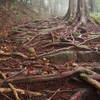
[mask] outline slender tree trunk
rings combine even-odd
[[[98,9],[97,5],[96,0],[89,0],[89,5],[90,7],[89,8],[90,12],[97,12],[98,10]]]
[[[49,14],[53,13],[52,12],[52,0],[48,0],[48,4],[49,2],[48,6]]]

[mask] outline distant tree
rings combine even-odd
[[[89,10],[92,12],[97,12],[98,10],[97,4],[96,0],[89,0],[89,7],[90,5]]]

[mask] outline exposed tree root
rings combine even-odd
[[[99,36],[88,39],[78,45],[84,45],[82,44],[90,43],[95,41],[99,41],[100,39],[100,34]]]
[[[3,57],[7,57],[18,58],[16,57],[25,59],[29,58],[25,55],[19,52],[5,53],[7,52],[0,52],[0,56]]]
[[[65,42],[54,42],[56,43],[51,43],[44,46],[44,48],[46,48],[52,46],[67,47],[70,47],[67,49],[71,49],[74,48],[80,50],[81,50],[85,51],[83,50],[92,51],[92,49],[84,47],[79,46],[73,43]]]
[[[100,82],[100,75],[98,74],[94,74],[96,75],[89,75],[89,77]]]
[[[86,89],[84,89],[80,90],[73,95],[70,99],[71,100],[86,100],[86,97],[90,95],[91,93],[92,91],[93,93],[93,90],[88,88]]]
[[[29,57],[23,54],[24,53],[16,52],[7,53],[5,52],[0,52],[0,54],[1,60],[0,58],[1,62],[2,60],[6,60],[10,58],[13,59],[21,59],[28,60],[28,59],[32,60],[36,58],[35,56],[31,57]]]
[[[70,71],[67,71],[60,73],[48,75],[43,75],[29,76],[24,76],[20,77],[16,78],[18,77],[14,77],[10,79],[9,79],[6,81],[5,82],[9,83],[10,82],[15,83],[13,84],[20,83],[27,83],[40,82],[50,81],[64,78],[72,75],[76,73],[85,72],[89,74],[89,75],[94,74],[96,73],[92,71],[83,67],[78,67]],[[0,81],[1,84],[3,81]]]
[[[17,92],[13,85],[10,83],[7,84],[10,86],[10,87],[12,91],[15,96],[16,100],[21,100],[19,97]]]
[[[38,92],[35,92],[27,90],[26,90],[15,88],[16,92],[17,92],[23,95],[27,95],[27,94],[31,96],[38,96],[36,97],[40,96],[44,96],[46,95]],[[0,88],[0,93],[8,93],[12,92],[11,88]]]
[[[15,96],[16,100],[21,100],[18,95],[18,93],[25,94],[23,95],[29,94],[31,96],[42,96],[46,95],[38,92],[34,92],[27,90],[17,89],[10,83],[7,84],[11,87],[9,88],[0,88],[0,92],[3,93],[8,93],[13,91],[13,92]],[[5,81],[7,79],[4,73],[0,71],[0,75],[4,78]],[[10,76],[10,78],[11,78],[11,77]],[[8,77],[8,79],[9,79],[9,78]]]
[[[97,88],[99,90],[100,90],[100,86],[99,81],[100,83],[100,77],[99,72],[100,68],[99,67],[96,71],[99,73],[93,72],[96,70],[92,68],[76,67],[78,64],[74,66],[73,61],[67,63],[67,60],[64,65],[59,65],[60,62],[57,63],[51,60],[46,59],[45,56],[46,56],[57,53],[59,54],[64,51],[66,51],[70,52],[72,49],[73,53],[75,53],[76,57],[74,61],[75,61],[76,64],[78,60],[78,56],[79,51],[95,51],[96,46],[98,49],[99,47],[100,46],[96,45],[95,45],[97,41],[98,43],[96,44],[100,44],[99,42],[100,38],[99,34],[92,33],[98,30],[97,29],[97,28],[91,32],[89,28],[93,28],[95,27],[91,27],[90,23],[91,23],[97,27],[95,23],[91,20],[87,18],[86,17],[86,22],[85,24],[82,23],[81,19],[78,14],[77,17],[67,14],[65,20],[68,19],[67,23],[66,21],[62,22],[62,20],[55,19],[43,21],[38,21],[38,23],[34,22],[27,23],[19,26],[15,27],[18,31],[15,32],[18,34],[10,34],[18,37],[13,38],[12,36],[7,37],[7,40],[5,39],[0,40],[1,44],[1,50],[8,51],[8,52],[0,52],[0,59],[1,65],[0,70],[0,74],[3,78],[0,79],[0,85],[1,83],[0,91],[2,94],[5,93],[13,93],[16,99],[16,100],[20,100],[19,94],[26,96],[28,94],[29,97],[35,96],[38,98],[39,96],[46,97],[48,98],[48,94],[52,95],[48,100],[55,98],[55,95],[58,95],[58,93],[68,92],[78,92],[76,93],[74,94],[70,100],[80,100],[90,94],[91,96],[92,89],[81,89],[80,91],[79,88],[74,91],[72,86],[70,89],[68,85],[69,90],[61,90],[64,88],[58,89],[60,87],[57,87],[54,91],[50,91],[46,94],[38,92],[33,92],[33,91],[16,88],[12,85],[19,84],[24,85],[28,84],[30,87],[36,83],[37,86],[39,84],[35,82],[40,82],[45,83],[46,81],[51,83],[52,81],[57,80],[57,81],[68,77],[69,78],[72,74],[77,80],[81,81],[79,77],[79,79],[75,77],[80,75],[80,76],[90,84]],[[2,88],[3,85],[4,87],[7,83],[12,88]],[[22,40],[22,42],[18,42],[17,39],[24,39],[25,41]],[[27,69],[21,68],[17,68],[20,66],[27,67]],[[33,48],[33,51],[29,53],[29,48]],[[16,51],[17,48],[19,52],[9,52],[11,51]],[[97,36],[97,37],[90,38],[92,37],[90,35]],[[93,59],[100,58],[96,56],[97,57],[92,56],[94,57]],[[3,68],[3,66],[7,67],[9,68]],[[57,58],[57,59],[61,58],[62,61],[62,57]],[[3,96],[7,97],[7,94]],[[99,52],[99,50],[97,54],[98,56]],[[79,74],[81,73],[86,73],[84,74]],[[26,53],[22,53],[20,52],[25,52]],[[6,42],[8,43],[10,44],[6,44]],[[10,45],[14,44],[14,46]],[[91,55],[89,57],[93,58],[91,56]],[[87,25],[85,28],[86,23]],[[29,89],[28,86],[27,89]],[[10,99],[9,96],[8,99]],[[20,29],[23,28],[22,30]],[[95,42],[94,44],[92,43]],[[84,58],[85,59],[86,55]],[[29,84],[32,83],[34,84]]]
[[[8,83],[8,84],[13,92],[15,96],[16,100],[21,100],[18,95],[14,87],[11,83]],[[6,77],[4,73],[0,72],[0,74],[5,80],[6,78]]]
[[[100,83],[97,81],[91,78],[87,75],[83,73],[79,75],[81,76],[80,77],[88,83],[100,91]]]

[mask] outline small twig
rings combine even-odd
[[[34,36],[29,40],[30,41],[26,43],[22,46],[25,47],[26,47],[34,41],[34,39],[41,35],[42,34],[39,34]]]
[[[3,93],[1,93],[3,96],[10,100],[13,100],[5,94]]]
[[[56,91],[55,92],[50,98],[46,99],[47,100],[51,100],[60,90],[60,88]]]
[[[25,68],[16,74],[11,76],[7,78],[6,78],[4,82],[8,80],[9,79],[13,78],[18,75],[24,72],[27,68],[25,66]]]

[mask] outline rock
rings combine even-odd
[[[32,38],[33,36],[31,33],[30,35],[26,35],[21,37],[16,37],[15,40],[16,43],[22,43],[27,42],[27,40]]]
[[[73,36],[77,37],[81,35],[80,33],[76,32],[72,33],[73,35]]]
[[[6,38],[10,35],[8,33],[4,33],[3,36],[5,38]]]
[[[100,44],[97,44],[96,46],[99,50],[100,48]]]
[[[25,38],[16,38],[15,41],[17,43],[23,43],[27,41],[27,39]]]
[[[87,62],[100,61],[100,52],[92,51],[79,51],[78,53],[77,51],[77,56],[78,60],[83,62]]]
[[[33,47],[29,47],[28,50],[30,53],[34,54],[35,53],[35,49]]]
[[[72,51],[61,51],[63,52],[59,52],[57,53],[44,56],[46,59],[49,59],[56,62],[63,63],[69,62],[77,59],[77,55]]]

